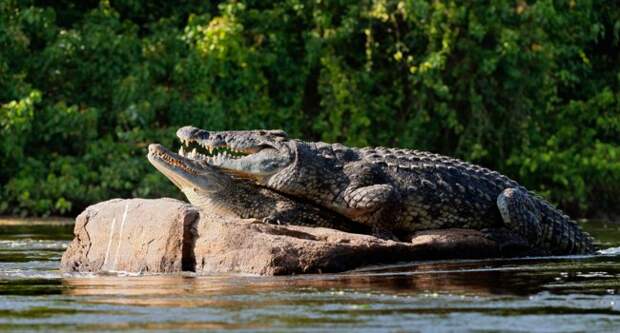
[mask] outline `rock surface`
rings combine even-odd
[[[452,229],[425,232],[415,237],[411,243],[399,242],[381,239],[368,235],[354,234],[326,228],[314,228],[301,226],[265,224],[255,220],[232,220],[218,219],[212,216],[203,216],[197,227],[198,235],[195,246],[196,272],[239,272],[263,275],[279,275],[307,273],[338,272],[364,266],[427,259],[468,258],[479,258],[500,255],[496,244],[484,238],[476,230]]]
[[[429,259],[497,257],[501,255],[497,244],[487,239],[478,231],[462,229],[449,229],[423,232],[416,235],[410,243],[386,240],[367,235],[353,234],[331,229],[286,225],[265,224],[254,219],[244,220],[227,218],[204,212],[199,213],[195,208],[180,201],[169,199],[150,200],[142,199],[120,200],[116,199],[90,206],[76,218],[75,238],[63,256],[60,268],[66,272],[96,272],[113,271],[136,272],[173,272],[188,270],[200,273],[227,273],[231,272],[267,275],[332,272],[337,272],[370,265]]]
[[[61,259],[61,270],[68,272],[176,272],[183,270],[184,262],[193,261],[191,256],[192,248],[183,240],[192,239],[183,233],[196,223],[199,216],[198,211],[189,205],[173,199],[164,198],[155,200],[141,199],[115,199],[99,203],[89,207],[77,217],[74,229],[74,238]]]

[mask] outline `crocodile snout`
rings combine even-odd
[[[198,138],[199,134],[201,139],[207,139],[209,136],[208,132],[198,128],[191,126],[186,126],[179,128],[176,133],[177,137],[184,139],[194,139]]]

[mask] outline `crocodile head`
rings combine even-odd
[[[158,144],[149,145],[147,158],[153,166],[175,184],[178,188],[182,190],[192,204],[200,207],[208,204],[208,202],[215,197],[215,193],[219,194],[223,193],[232,186],[232,181],[230,177],[221,173],[216,169],[203,162],[195,160],[173,152]]]
[[[188,151],[187,156],[192,159],[209,164],[235,176],[252,179],[260,183],[267,183],[271,177],[294,162],[294,147],[285,132],[281,130],[216,131],[208,131],[189,126],[178,129],[177,134],[183,145],[183,152]]]

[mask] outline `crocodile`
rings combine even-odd
[[[407,149],[379,147],[352,148],[338,143],[308,142],[292,138],[281,130],[209,131],[187,125],[176,132],[186,150],[192,149],[190,158],[204,162],[229,174],[254,181],[258,185],[295,198],[303,199],[342,215],[351,220],[370,227],[378,234],[384,233],[402,239],[418,231],[434,229],[457,228],[477,229],[492,235],[492,230],[507,229],[527,240],[530,246],[544,250],[553,255],[585,254],[597,251],[593,239],[565,214],[538,195],[506,176],[486,168],[454,158],[429,152]]]
[[[292,200],[283,195],[265,188],[258,187],[247,180],[234,178],[203,162],[187,157],[184,151],[180,150],[178,155],[159,144],[151,144],[148,148],[147,158],[151,164],[181,190],[192,204],[200,210],[214,213],[225,216],[246,219],[252,218],[261,220],[266,223],[277,224],[290,224],[338,229],[349,232],[362,233],[368,233],[368,227],[351,221],[336,213],[322,209],[311,204]]]

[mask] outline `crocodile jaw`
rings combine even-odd
[[[158,144],[150,144],[147,157],[150,163],[186,194],[189,192],[196,193],[207,193],[219,191],[225,186],[223,179],[217,176],[217,171],[209,169],[185,157],[170,151]]]
[[[223,171],[240,176],[245,178],[249,178],[260,181],[264,181],[282,169],[286,164],[287,160],[282,158],[275,149],[265,148],[253,154],[237,159],[224,158],[206,161],[211,165],[223,169]]]
[[[175,154],[158,144],[150,144],[147,157],[151,164],[175,184],[183,192],[190,203],[200,209],[215,213],[224,216],[229,216],[240,217],[240,210],[244,205],[237,206],[228,202],[227,198],[231,196],[237,197],[245,193],[237,190],[233,180],[227,175],[220,172],[216,169],[202,162],[196,161],[179,154]]]
[[[187,157],[205,162],[235,176],[252,179],[261,183],[266,183],[269,178],[291,164],[293,157],[286,138],[286,134],[282,131],[276,130],[267,131],[263,130],[212,132],[189,126],[178,129],[177,135],[186,150],[191,150]]]

